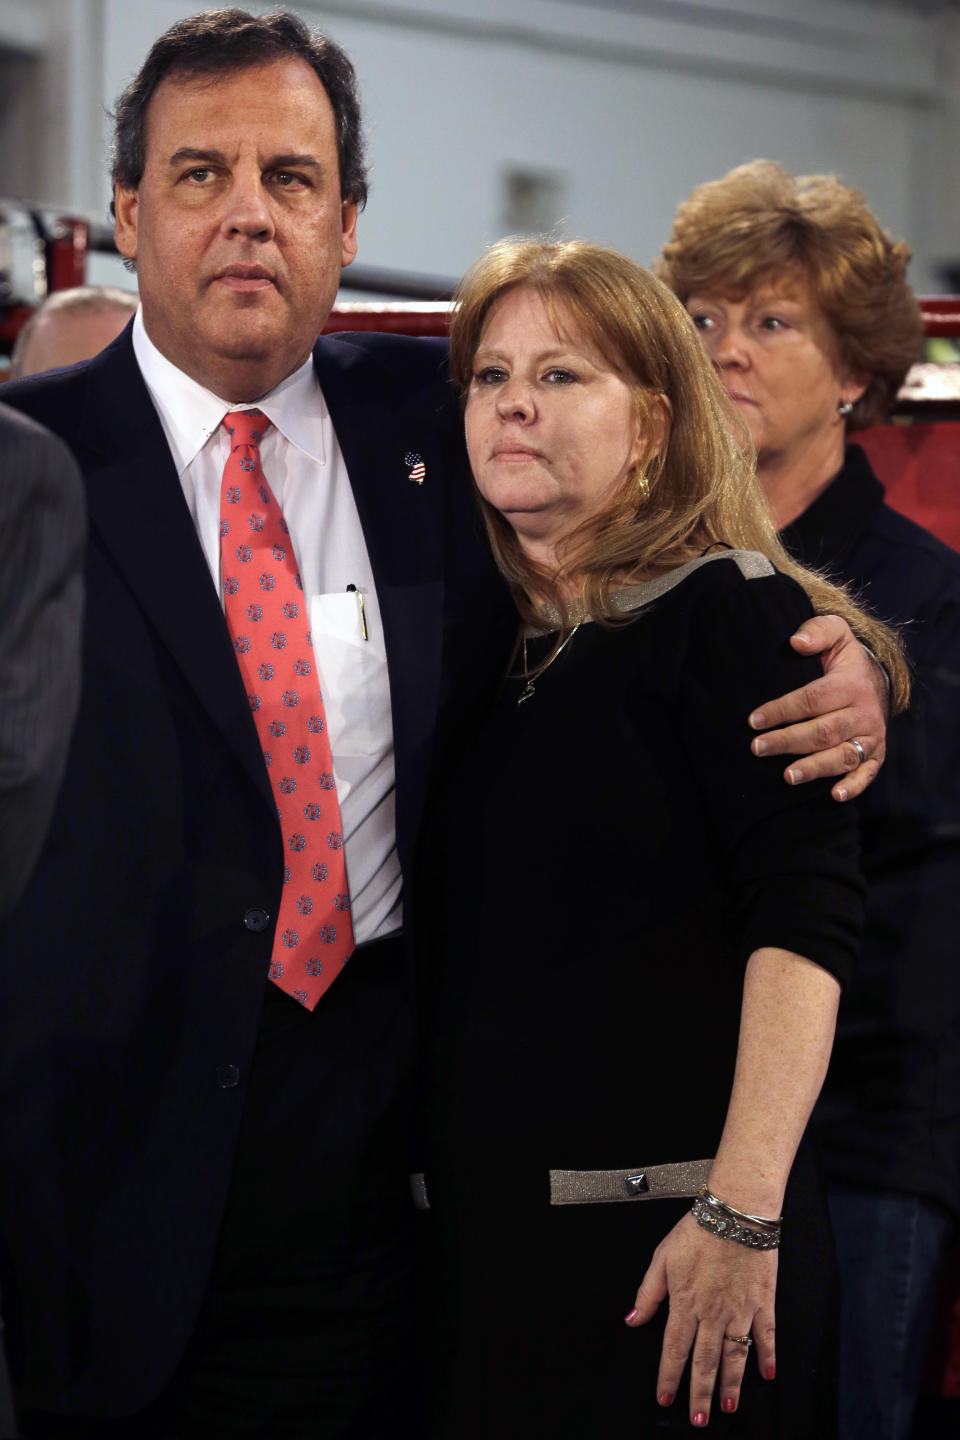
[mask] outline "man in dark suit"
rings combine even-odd
[[[62,775],[80,688],[81,573],[85,528],[81,480],[76,465],[63,443],[26,418],[0,404],[0,550],[5,558],[0,568],[0,920],[7,915],[21,895],[44,839]],[[16,1431],[5,1358],[0,1347],[0,1438],[8,1440]]]
[[[94,361],[12,387],[11,403],[58,429],[82,465],[90,515],[84,696],[55,829],[0,950],[5,995],[0,1128],[0,1255],[27,1435],[356,1437],[415,1434],[405,1341],[409,1257],[406,1134],[413,1033],[398,929],[431,771],[497,682],[516,622],[478,534],[440,344],[375,335],[315,341],[334,301],[341,267],[352,259],[365,184],[353,72],[344,54],[293,18],[218,10],[178,23],[158,41],[118,106],[114,175],[118,247],[138,268],[143,313]],[[260,726],[270,661],[240,673],[262,606],[251,602],[238,626],[229,606],[253,547],[236,530],[234,463],[284,512],[277,562],[293,547],[298,595],[284,614],[307,610],[313,654],[297,662],[323,678],[310,733],[328,735],[332,762],[309,791],[280,767]],[[350,911],[355,953],[315,1005],[305,988],[284,992],[301,923],[287,923],[294,859],[308,839],[286,825],[290,793],[305,795],[303,832],[335,788],[341,820],[326,838],[346,855],[346,884],[318,935],[323,942]],[[250,442],[236,440],[252,409],[258,422]],[[275,583],[269,564],[258,579],[266,595]]]
[[[82,486],[76,464],[61,441],[6,406],[0,406],[0,550],[4,558],[0,571],[0,918],[6,915],[20,897],[44,838],[63,771],[80,689],[81,570],[85,529]]]
[[[375,1435],[404,1429],[408,1197],[406,1127],[412,1033],[399,935],[401,874],[407,874],[436,745],[484,699],[513,633],[510,607],[471,522],[455,411],[446,403],[442,345],[378,337],[315,342],[351,258],[365,182],[352,70],[344,54],[293,19],[220,12],[180,24],[158,43],[118,108],[116,212],[120,250],[137,264],[143,319],[93,361],[11,386],[12,403],[58,429],[83,469],[90,519],[84,696],[55,825],[32,884],[3,936],[2,1280],[25,1434],[94,1433],[109,1419],[121,1434]],[[319,670],[342,826],[356,953],[313,1010],[265,979],[282,964],[278,921],[292,836],[277,822],[283,777],[269,771],[220,592],[240,545],[220,564],[220,482],[232,446],[222,418],[254,405],[271,424],[261,443],[262,470],[284,514]],[[304,796],[328,798],[324,773]]]

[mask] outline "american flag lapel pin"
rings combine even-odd
[[[408,478],[411,482],[421,485],[425,479],[426,469],[420,453],[410,449],[404,456],[404,463],[408,469]]]

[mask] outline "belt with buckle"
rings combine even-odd
[[[659,1199],[694,1197],[707,1182],[714,1161],[710,1158],[694,1161],[685,1161],[616,1170],[549,1170],[551,1206],[641,1201]],[[420,1210],[430,1209],[430,1202],[423,1173],[410,1176],[411,1190],[415,1207]]]

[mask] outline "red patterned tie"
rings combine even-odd
[[[223,422],[231,437],[231,451],[224,470],[221,491],[221,571],[226,618],[275,793],[285,850],[284,882],[269,974],[280,988],[311,1010],[341,971],[354,946],[340,814],[323,704],[317,678],[302,586],[288,528],[261,468],[259,442],[271,422],[260,410],[227,413]]]

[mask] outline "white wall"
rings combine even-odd
[[[455,275],[502,229],[503,171],[508,166],[560,175],[564,189],[563,232],[599,238],[649,262],[667,234],[674,207],[693,185],[759,154],[799,171],[835,170],[862,189],[885,225],[914,244],[916,288],[935,289],[935,260],[960,250],[956,194],[960,156],[960,79],[955,70],[956,17],[849,0],[617,0],[617,9],[593,0],[483,0],[483,16],[474,0],[329,0],[292,6],[344,44],[358,69],[369,125],[373,186],[360,232],[362,263]],[[110,130],[104,115],[158,33],[197,6],[170,0],[0,0],[0,45],[18,13],[52,17],[40,48],[59,87],[48,108],[56,144],[47,143],[34,197],[84,208],[103,217],[109,194],[101,165]],[[8,180],[0,120],[0,195]]]

